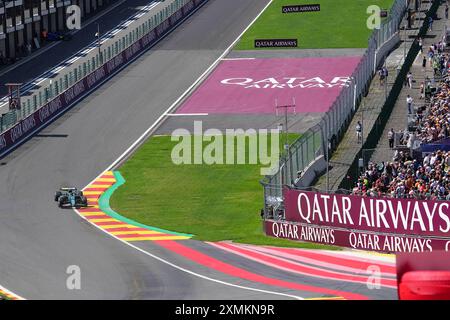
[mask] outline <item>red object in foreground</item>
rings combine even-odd
[[[400,300],[450,300],[450,252],[446,251],[432,251],[434,252],[414,253],[400,253],[396,255],[398,290],[398,295]]]
[[[403,274],[399,284],[399,296],[400,300],[450,300],[450,271],[411,271]]]

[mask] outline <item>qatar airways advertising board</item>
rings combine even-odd
[[[300,241],[305,241],[347,247],[357,249],[384,252],[421,252],[441,250],[450,251],[450,201],[426,201],[411,199],[375,198],[334,194],[326,194],[296,190],[285,188],[283,192],[285,204],[285,221],[265,220],[265,231],[270,236]]]

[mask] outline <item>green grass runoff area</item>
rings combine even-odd
[[[366,48],[368,44],[368,39],[373,30],[368,29],[366,23],[369,16],[366,12],[369,5],[377,5],[382,9],[390,9],[395,0],[321,0],[317,1],[311,0],[274,0],[273,2],[243,36],[235,48],[237,50],[254,50],[254,39],[298,39],[298,48]],[[282,6],[291,5],[305,5],[308,4],[321,4],[321,12],[282,13]]]
[[[121,215],[147,225],[184,233],[195,234],[194,239],[212,241],[229,240],[244,243],[313,248],[331,248],[324,246],[306,243],[300,243],[267,237],[263,234],[260,210],[263,206],[263,189],[259,182],[262,178],[260,171],[261,164],[219,165],[194,164],[190,165],[175,165],[171,158],[172,151],[178,141],[171,141],[171,136],[156,136],[149,139],[119,170],[125,179],[125,184],[117,189],[111,198],[111,207]],[[299,136],[292,133],[289,138],[292,142]],[[245,153],[248,160],[248,139]],[[204,147],[210,142],[203,142]]]

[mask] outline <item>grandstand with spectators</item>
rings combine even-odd
[[[392,159],[379,162],[370,161],[360,175],[351,193],[357,195],[379,197],[383,196],[399,198],[409,198],[427,200],[450,200],[450,88],[449,65],[449,52],[445,31],[441,40],[432,44],[428,49],[427,56],[429,62],[424,71],[428,68],[432,76],[424,75],[424,80],[419,88],[423,100],[414,106],[413,114],[408,116],[408,126],[406,130],[395,133],[395,148]]]

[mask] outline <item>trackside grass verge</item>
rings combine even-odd
[[[147,225],[184,233],[195,234],[194,239],[212,241],[230,240],[243,243],[308,248],[333,248],[320,245],[294,242],[266,237],[263,233],[260,210],[263,206],[263,189],[259,182],[262,178],[260,171],[261,164],[219,165],[194,164],[190,165],[176,165],[172,162],[171,153],[177,142],[172,142],[170,136],[157,136],[149,139],[119,170],[127,182],[115,191],[111,198],[111,207],[117,212],[126,217]],[[292,133],[289,138],[292,142],[299,136]],[[248,143],[245,157],[248,159]]]
[[[366,48],[368,39],[373,30],[368,29],[366,22],[369,16],[366,12],[369,5],[377,5],[382,9],[390,9],[395,0],[323,0],[319,1],[303,0],[275,0],[243,36],[235,49],[240,50],[249,50],[254,49],[254,39],[298,39],[298,48],[302,49],[311,48]],[[282,6],[288,5],[315,4],[321,4],[321,12],[282,13]]]

